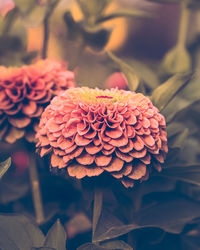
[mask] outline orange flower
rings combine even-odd
[[[36,136],[39,140],[37,147],[41,148],[40,155],[43,156],[51,151],[51,165],[59,169],[66,168],[69,175],[80,179],[86,176],[97,176],[106,171],[116,178],[121,180],[125,187],[132,187],[137,179],[141,181],[147,179],[152,168],[161,171],[161,164],[164,163],[165,157],[168,150],[167,143],[166,124],[164,118],[154,106],[148,98],[141,94],[123,90],[114,89],[108,90],[92,89],[84,87],[71,89],[63,92],[52,100],[50,104],[43,113],[40,122],[38,132]]]
[[[0,65],[0,138],[5,140],[10,143],[13,143],[17,140],[25,136],[28,141],[33,141],[35,137],[35,132],[38,126],[40,116],[52,97],[61,91],[75,86],[74,77],[74,73],[70,71],[65,70],[65,66],[60,63],[48,60],[44,60],[29,66],[24,66],[20,68],[16,68],[12,67],[8,68]]]

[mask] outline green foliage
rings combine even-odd
[[[129,245],[123,241],[119,240],[115,240],[117,241],[112,241],[106,242],[101,245],[102,246],[107,249],[111,249],[115,250],[113,249],[128,250],[133,250],[133,248]]]
[[[161,112],[167,105],[177,94],[181,89],[189,83],[189,76],[187,75],[175,75],[169,79],[164,83],[154,90],[151,97],[152,102],[158,107]]]
[[[93,237],[94,237],[96,229],[101,213],[102,207],[103,197],[102,190],[101,190],[98,188],[96,188],[94,192],[95,192],[94,195],[94,200],[93,217],[93,227],[92,225],[93,231]]]
[[[47,250],[66,250],[66,234],[63,228],[58,219],[55,223],[49,230],[45,238],[41,230],[28,219],[26,217],[17,215],[7,216],[9,215],[0,215],[0,246],[2,249],[9,250],[11,249],[16,250],[26,250],[40,249]]]
[[[170,74],[173,74],[185,72],[189,72],[191,69],[191,59],[189,54],[187,50],[183,47],[176,46],[168,52],[167,53],[164,58],[163,61],[163,65],[162,65],[165,71]]]
[[[58,219],[48,232],[47,237],[46,235],[45,241],[43,247],[56,249],[57,250],[65,250],[66,248],[66,234],[64,229],[59,220]]]
[[[105,250],[106,248],[100,246],[92,243],[87,243],[77,248],[77,250]]]
[[[12,249],[16,250],[20,249],[21,250],[27,250],[32,248],[33,247],[39,247],[43,244],[44,238],[44,236],[42,232],[24,216],[18,216],[14,215],[10,216],[6,215],[0,215],[0,229],[1,233],[0,240],[0,247],[6,250]],[[14,248],[9,248],[11,246]]]

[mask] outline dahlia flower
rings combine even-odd
[[[166,124],[164,118],[154,106],[148,98],[141,94],[123,90],[114,89],[108,90],[92,89],[84,87],[70,89],[53,98],[51,102],[42,114],[37,135],[38,140],[37,147],[39,147],[41,156],[51,152],[51,166],[59,169],[66,168],[70,176],[80,179],[86,176],[98,176],[104,172],[108,172],[114,177],[120,180],[125,187],[132,187],[137,180],[143,181],[147,179],[152,168],[160,171],[168,150],[167,143]]]
[[[60,64],[60,63],[48,60],[44,60],[29,66],[24,66],[20,68],[11,67],[7,68],[3,66],[0,66],[0,138],[10,143],[14,143],[18,139],[24,136],[29,141],[33,141],[35,137],[35,132],[38,126],[40,116],[52,97],[61,91],[75,86],[74,77],[74,73],[65,69],[64,65]]]

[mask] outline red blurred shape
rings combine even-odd
[[[11,10],[15,7],[14,1],[12,0],[0,0],[0,13],[3,17]]]
[[[115,72],[106,79],[105,84],[104,84],[106,88],[115,88],[117,87],[119,89],[123,89],[127,90],[128,88],[128,82],[125,76],[122,72]]]
[[[12,154],[12,163],[14,164],[15,168],[15,173],[16,175],[20,175],[23,174],[24,171],[28,168],[29,162],[29,157],[27,153],[28,152],[22,151],[17,151]]]

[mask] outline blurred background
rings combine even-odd
[[[9,66],[20,66],[26,64],[32,64],[38,60],[47,58],[67,63],[67,68],[75,72],[75,78],[78,86],[109,88],[114,87],[137,90],[148,95],[166,79],[176,73],[191,72],[199,72],[200,60],[200,21],[199,0],[189,0],[187,8],[181,5],[182,1],[170,0],[97,0],[92,1],[84,0],[0,0],[0,65]],[[84,197],[80,187],[80,183],[58,176],[49,173],[49,160],[47,156],[43,161],[38,155],[36,160],[39,170],[39,176],[45,213],[45,221],[39,226],[46,234],[56,218],[60,218],[68,236],[68,245],[70,250],[76,249],[81,244],[91,239],[91,220],[87,214],[81,206],[90,204],[90,197]],[[34,210],[28,172],[28,167],[30,163],[29,152],[35,150],[35,145],[21,141],[12,145],[2,142],[0,143],[1,159],[4,160],[12,156],[12,166],[0,182],[0,213],[22,213],[34,219]],[[191,137],[184,149],[182,160],[187,162],[189,157],[194,162],[199,152],[199,145],[196,138]],[[185,121],[183,115],[178,117],[184,125],[188,124],[197,131],[199,121],[196,117],[195,125],[191,125],[193,117],[199,115],[199,103],[193,109],[193,114],[186,113],[192,117],[190,121]],[[167,243],[160,246],[161,233],[156,231],[155,235],[159,235],[160,242],[155,250],[171,248],[175,236],[170,234]],[[192,103],[200,99],[198,94],[187,101],[187,96],[183,94],[178,97],[182,106]],[[107,194],[106,202],[115,204],[116,200],[112,194]],[[166,190],[171,191],[175,186],[175,182],[168,182]],[[137,249],[147,250],[147,245],[142,245],[142,235],[139,239],[141,247]],[[133,86],[128,86],[129,79],[133,79]],[[171,110],[178,105],[175,101],[171,106]],[[198,89],[195,81],[193,94]],[[195,230],[194,234],[199,236],[199,231]],[[147,238],[149,232],[144,232]],[[176,246],[172,249],[180,249]],[[140,85],[137,84],[139,78]]]

